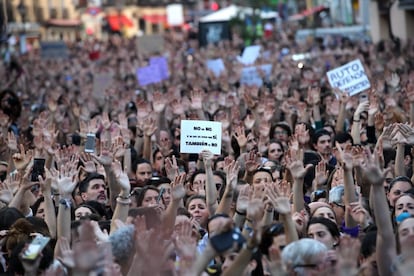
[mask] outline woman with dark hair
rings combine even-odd
[[[195,194],[205,195],[206,177],[206,172],[203,170],[196,170],[191,176],[190,181],[189,179],[190,187],[190,191],[191,191]]]
[[[309,238],[317,240],[325,245],[329,249],[334,249],[339,244],[340,234],[339,230],[337,226],[334,222],[329,219],[322,217],[315,217],[310,219],[307,229],[307,234]]]
[[[145,186],[140,192],[136,199],[137,201],[137,207],[153,207],[157,206],[163,209],[164,209],[164,203],[162,198],[163,197],[159,198],[159,191],[156,187],[152,186]]]
[[[209,216],[210,215],[208,210],[205,196],[199,195],[194,195],[187,199],[186,204],[187,209],[191,215],[192,219],[193,219],[199,224],[201,228],[206,229]]]
[[[269,256],[269,251],[273,248],[278,248],[281,252],[286,245],[287,245],[285,231],[284,227],[282,223],[274,223],[274,224],[267,226],[263,229],[263,232],[260,245],[259,247],[262,254]]]
[[[282,142],[279,142],[281,141],[275,139],[271,139],[269,142],[266,153],[266,156],[268,160],[275,161],[279,163],[280,164],[282,163],[284,154],[284,148]]]
[[[1,111],[9,117],[9,131],[11,131],[16,135],[20,134],[19,133],[17,123],[17,121],[21,114],[22,108],[22,106],[19,98],[12,90],[8,89],[4,90],[0,93],[0,107]]]

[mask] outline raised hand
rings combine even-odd
[[[144,135],[148,137],[151,137],[156,131],[158,129],[156,125],[156,121],[151,117],[147,117],[144,121],[143,128]]]
[[[89,173],[93,173],[97,171],[96,165],[92,158],[90,154],[83,152],[81,153],[80,154],[80,161],[82,162],[83,166],[81,167],[85,172]]]
[[[72,268],[74,268],[75,264],[74,252],[73,251],[70,247],[69,241],[68,241],[66,237],[60,237],[57,242],[57,245],[59,249],[57,259],[63,264],[67,267]]]
[[[344,150],[342,150],[341,146],[337,141],[336,144],[336,150],[338,154],[336,154],[338,161],[344,169],[345,170],[349,171],[353,169],[353,159],[351,151],[352,150],[352,146],[348,145],[350,146]]]
[[[184,173],[181,174],[175,177],[174,181],[171,184],[171,192],[172,198],[174,201],[178,201],[184,198],[186,193],[184,186],[184,185],[186,178],[186,174]]]
[[[360,248],[361,244],[359,240],[346,235],[340,237],[339,248],[335,251],[337,251],[337,270],[340,275],[354,275],[357,271],[358,257],[360,252]]]
[[[78,171],[77,167],[78,161],[78,160],[77,156],[73,156],[69,162],[65,165],[61,165],[58,176],[57,182],[58,188],[60,193],[63,198],[71,198],[71,195],[76,186],[76,178]]]
[[[350,205],[345,208],[347,208],[349,213],[352,217],[361,227],[367,226],[371,221],[372,223],[372,219],[368,211],[363,207],[362,202],[362,196],[359,196],[359,198],[358,202],[353,202],[349,204]]]
[[[263,216],[264,212],[264,203],[262,200],[258,199],[253,199],[248,203],[247,214],[246,219],[251,220],[253,225],[259,224]]]
[[[112,165],[113,157],[113,155],[108,146],[106,141],[101,141],[100,152],[99,156],[94,153],[89,154],[100,164],[105,167],[108,167]]]
[[[355,112],[354,113],[353,117],[356,121],[360,120],[360,117],[361,113],[369,110],[369,102],[367,101],[365,102],[363,102],[359,104]]]
[[[186,221],[181,222],[179,225],[179,231],[177,231],[175,236],[173,239],[174,246],[177,251],[180,258],[181,259],[186,261],[187,262],[195,259],[196,253],[196,248],[197,244],[195,239],[192,236],[192,224],[191,222],[186,220]]]
[[[17,152],[19,150],[18,147],[16,137],[13,132],[8,132],[7,139],[7,145],[9,149],[13,152]]]
[[[310,168],[314,167],[313,166],[312,164],[307,164],[305,168],[302,159],[298,159],[293,161],[291,160],[290,160],[287,166],[287,167],[291,173],[292,177],[295,179],[303,179]]]
[[[212,165],[212,161],[214,157],[214,155],[211,151],[207,150],[203,150],[201,153],[201,155],[203,159],[203,161],[206,166],[210,166]]]
[[[233,135],[237,141],[238,144],[240,148],[245,148],[247,144],[247,136],[245,134],[245,130],[243,126],[237,126],[235,130],[233,134]]]
[[[261,164],[260,155],[253,150],[246,154],[245,157],[245,169],[248,174],[250,174],[254,172],[260,165]]]
[[[310,131],[306,129],[306,125],[304,124],[297,124],[295,127],[295,135],[300,147],[302,147],[308,143],[310,139],[309,132]]]
[[[252,129],[254,125],[256,120],[253,114],[250,114],[246,115],[246,116],[244,120],[244,125],[247,130],[251,130]]]
[[[286,215],[290,215],[291,213],[291,204],[289,198],[285,197],[278,197],[273,201],[273,205],[276,211],[280,214]]]
[[[165,160],[165,168],[167,176],[172,182],[179,173],[178,165],[177,164],[176,157],[173,155],[170,159],[170,157],[167,157]]]
[[[129,178],[127,173],[128,169],[129,168],[124,168],[124,171],[122,168],[121,162],[117,160],[112,163],[112,169],[118,184],[125,196],[128,196],[131,188]]]
[[[224,170],[226,174],[226,184],[227,182],[226,189],[229,191],[233,191],[236,189],[237,185],[238,175],[240,167],[238,162],[234,160],[230,160],[227,156],[225,160],[226,164]]]
[[[202,102],[203,98],[202,91],[200,89],[196,89],[192,91],[191,96],[191,108],[194,110],[201,110],[202,108]]]
[[[109,130],[112,124],[109,118],[109,116],[107,112],[103,112],[102,115],[101,123],[103,127],[105,130]]]
[[[329,172],[326,167],[326,162],[322,160],[316,165],[315,170],[315,176],[314,180],[316,184],[317,187],[325,184],[328,179],[328,176]]]
[[[73,253],[75,265],[75,270],[77,271],[88,272],[96,268],[98,262],[101,258],[102,255],[95,241],[97,236],[95,236],[93,227],[90,221],[83,221],[79,229],[79,237],[80,241],[74,244],[73,249]]]
[[[388,79],[387,80],[387,84],[394,88],[397,88],[398,87],[400,82],[400,78],[398,74],[396,73],[392,73],[390,78]]]
[[[26,152],[24,147],[23,144],[20,144],[20,152],[18,153],[13,154],[12,158],[15,168],[19,171],[21,171],[25,169],[31,160],[33,156],[33,152],[30,150]]]
[[[251,185],[245,184],[247,185],[244,185],[240,188],[239,195],[237,199],[236,206],[236,210],[241,213],[246,213],[248,206],[248,204],[252,196],[252,190],[250,186]]]
[[[0,182],[0,201],[1,201],[7,204],[13,199],[13,191],[9,186],[7,182],[8,181],[3,181],[5,182]]]

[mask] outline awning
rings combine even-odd
[[[80,20],[76,19],[49,19],[46,23],[47,26],[54,27],[69,27],[67,28],[74,27],[79,27],[82,23]]]
[[[108,15],[106,18],[111,29],[111,30],[116,31],[120,31],[125,27],[133,27],[134,25],[133,23],[127,16],[123,15]]]
[[[165,24],[167,23],[167,19],[166,15],[154,14],[150,14],[146,15],[143,15],[142,18],[146,21],[153,24]]]

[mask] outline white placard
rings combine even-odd
[[[183,24],[184,24],[184,20],[183,5],[181,4],[171,4],[166,7],[167,18],[167,22],[169,26],[179,26]]]
[[[209,121],[187,120],[181,120],[181,126],[180,153],[194,153],[198,154],[204,150],[208,150],[215,154],[220,155],[221,153],[222,122]]]
[[[370,83],[366,74],[363,66],[360,60],[358,59],[346,64],[342,66],[327,72],[327,76],[331,87],[336,87],[343,91],[347,92],[351,96],[359,93],[369,88],[370,88]]]
[[[254,64],[257,59],[260,55],[261,47],[260,45],[252,45],[254,46],[249,46],[244,49],[243,54],[241,57],[237,56],[238,61],[245,65],[249,65]]]
[[[265,65],[249,67],[246,67],[242,69],[240,82],[241,84],[250,85],[254,85],[260,87],[263,85],[263,80],[261,74],[259,74],[258,69],[259,68],[261,69],[260,70],[264,71],[265,77],[267,80],[270,76],[272,71],[272,65],[270,64],[265,64]]]
[[[220,74],[226,70],[225,67],[224,63],[222,59],[215,59],[213,60],[207,60],[207,66],[208,70],[212,71],[215,75],[216,77],[220,76]]]

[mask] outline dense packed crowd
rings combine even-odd
[[[24,55],[12,55],[10,59],[1,63],[0,124],[0,243],[1,247],[0,272],[12,275],[335,275],[409,275],[414,263],[414,187],[413,183],[414,105],[414,45],[411,40],[396,46],[390,40],[379,43],[355,42],[339,37],[329,37],[297,43],[291,29],[286,28],[254,43],[262,46],[262,53],[254,65],[272,64],[270,77],[261,72],[264,81],[261,87],[240,84],[243,65],[236,59],[243,51],[243,41],[235,35],[231,41],[199,48],[196,41],[174,33],[165,34],[165,50],[158,54],[168,58],[169,78],[161,83],[140,87],[136,78],[136,68],[147,65],[150,56],[141,52],[134,39],[129,40],[114,36],[107,41],[87,40],[67,42],[70,52],[69,59],[41,59],[37,48]],[[220,156],[205,149],[198,154],[181,153],[181,120],[200,120],[222,122],[222,147]],[[372,87],[354,96],[330,87],[325,73],[355,59],[361,60]],[[103,72],[112,74],[111,84],[102,91],[96,91],[96,76]],[[218,76],[206,68],[206,60],[223,59],[225,70]],[[300,64],[292,55],[307,52]]]

